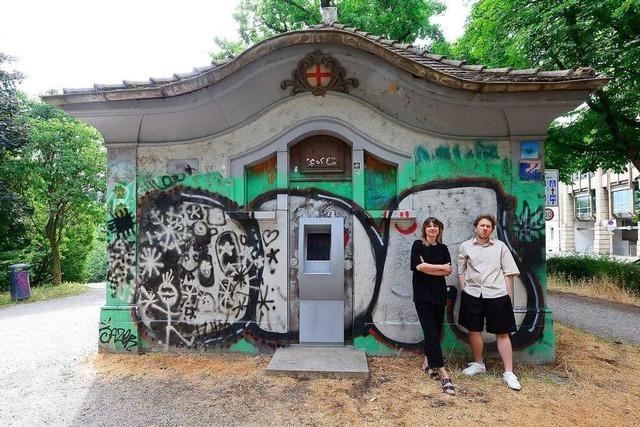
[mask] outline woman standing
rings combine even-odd
[[[413,244],[411,252],[411,269],[413,273],[413,297],[419,319],[424,335],[424,360],[422,368],[432,379],[440,379],[443,391],[450,395],[455,395],[455,388],[444,365],[440,341],[444,318],[446,298],[446,287],[445,276],[450,275],[452,271],[450,255],[448,249],[442,242],[443,223],[434,217],[428,217],[424,222],[421,229],[422,240],[416,240]]]

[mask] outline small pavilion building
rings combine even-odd
[[[373,355],[419,352],[423,338],[412,299],[409,251],[426,216],[435,216],[445,224],[444,239],[454,260],[454,273],[448,277],[448,301],[443,346],[449,351],[467,351],[467,331],[458,324],[459,291],[456,260],[459,244],[473,236],[473,219],[486,212],[499,219],[495,235],[510,248],[522,274],[516,279],[514,307],[518,328],[511,338],[519,359],[546,361],[554,359],[555,343],[552,315],[546,304],[543,144],[550,121],[581,104],[589,93],[608,82],[589,67],[557,71],[494,69],[445,58],[332,21],[303,30],[288,32],[254,45],[238,56],[171,77],[67,90],[43,99],[95,127],[103,134],[108,152],[108,280],[98,333],[102,350],[122,352],[211,350],[222,349],[254,353],[297,344],[351,345]]]

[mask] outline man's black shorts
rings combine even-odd
[[[516,325],[511,300],[508,295],[501,297],[488,299],[472,296],[463,291],[462,294],[459,315],[459,324],[471,331],[482,331],[484,328],[484,322],[486,317],[487,328],[487,332],[495,334],[502,334],[516,331]]]

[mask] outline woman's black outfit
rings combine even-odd
[[[411,251],[411,269],[413,273],[412,283],[413,287],[413,298],[424,335],[424,353],[431,368],[439,368],[444,366],[440,340],[444,317],[446,298],[446,286],[445,277],[432,275],[418,271],[416,267],[423,262],[437,265],[450,263],[451,259],[448,249],[444,244],[438,243],[434,245],[425,245],[422,240],[418,240],[413,243]]]

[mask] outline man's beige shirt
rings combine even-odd
[[[496,298],[507,295],[505,275],[520,274],[517,266],[509,250],[502,241],[495,239],[490,239],[488,243],[483,245],[477,242],[476,237],[462,243],[459,248],[458,267],[458,275],[464,275],[465,284],[464,291],[475,297]]]

